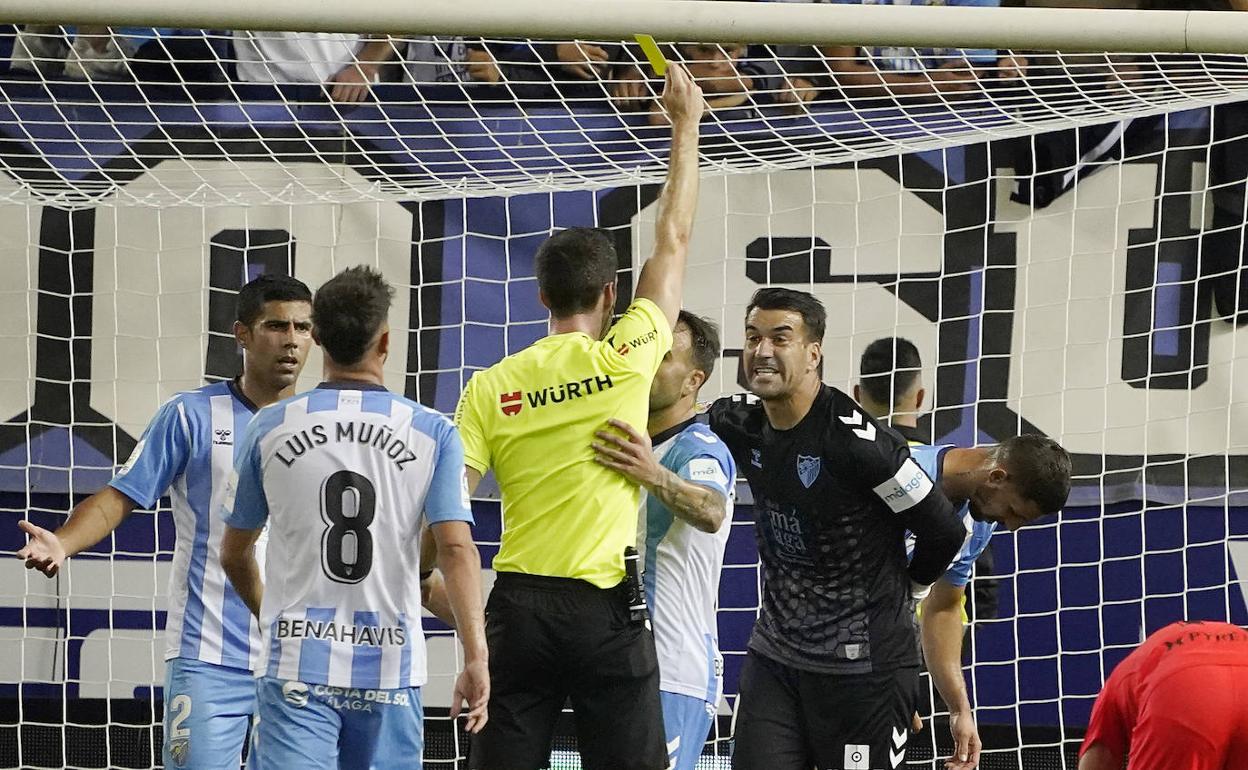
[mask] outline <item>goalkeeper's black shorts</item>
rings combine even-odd
[[[491,693],[488,724],[472,741],[468,765],[475,770],[535,770],[549,766],[550,751],[560,713],[566,702],[571,704],[581,765],[586,770],[663,770],[668,764],[659,694],[658,666],[653,637],[648,625],[630,619],[624,586],[603,590],[583,581],[499,572],[486,609],[486,631],[490,657]]]
[[[743,667],[735,720],[733,766],[737,770],[892,770],[905,767],[905,751],[918,688],[918,667],[904,667],[876,673],[852,674],[822,674],[796,669],[750,651]]]

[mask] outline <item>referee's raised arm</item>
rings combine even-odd
[[[699,190],[698,147],[698,127],[705,108],[705,100],[700,89],[682,66],[673,63],[668,69],[662,101],[672,124],[672,137],[667,178],[659,202],[654,251],[642,268],[637,282],[635,296],[654,301],[674,329],[682,303],[684,277],[689,241]]]
[[[678,318],[698,183],[698,122],[705,108],[702,92],[679,65],[670,66],[663,98],[673,131],[669,176],[660,202],[655,251],[642,270],[627,309],[615,319],[621,259],[610,236],[595,228],[573,227],[555,232],[538,247],[533,263],[539,300],[550,311],[548,335],[473,376],[463,390],[456,413],[470,490],[488,470],[493,472],[502,500],[502,534],[492,565],[496,578],[485,612],[491,688],[488,723],[473,738],[468,764],[472,770],[538,770],[549,766],[552,739],[563,705],[570,700],[576,715],[578,746],[585,767],[655,770],[669,766],[660,702],[658,661],[636,565],[639,488],[634,480],[597,462],[591,447],[612,418],[633,426],[647,424],[652,381],[672,347],[674,325]]]

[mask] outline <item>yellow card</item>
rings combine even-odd
[[[659,76],[664,76],[667,68],[667,62],[659,48],[655,40],[652,36],[643,34],[636,34],[634,37],[645,54],[654,72]]]

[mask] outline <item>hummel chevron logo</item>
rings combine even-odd
[[[874,441],[876,434],[876,427],[871,423],[865,423],[865,427],[859,428],[854,428],[853,431],[858,437],[868,441]],[[864,418],[862,414],[855,411],[849,416],[839,416],[840,421],[849,426],[859,426],[864,424]]]
[[[907,731],[903,729],[900,730],[894,726],[892,734],[892,741],[895,748],[900,749],[905,745],[908,735]]]
[[[892,727],[892,745],[889,751],[890,764],[892,768],[897,768],[904,759],[905,753],[905,747],[908,737],[908,732],[904,727],[900,729]]]

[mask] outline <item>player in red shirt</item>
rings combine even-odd
[[[1095,704],[1080,754],[1079,770],[1122,770],[1124,757],[1130,756],[1129,770],[1237,770],[1248,767],[1248,630],[1220,622],[1177,622],[1155,632],[1113,670]]]

